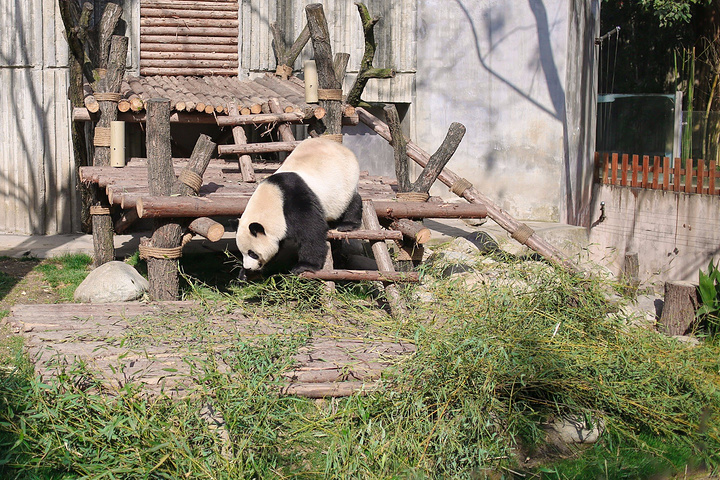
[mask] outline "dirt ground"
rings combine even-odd
[[[33,259],[0,259],[0,271],[9,277],[12,285],[10,291],[5,294],[0,289],[0,311],[9,310],[14,304],[53,303],[57,303],[60,298],[59,294],[46,282],[42,273],[37,271],[32,270],[41,263],[41,260]]]

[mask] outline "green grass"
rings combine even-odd
[[[89,273],[88,267],[92,262],[92,258],[85,254],[68,254],[45,260],[35,268],[42,273],[45,279],[53,288],[57,289],[62,300],[67,301],[72,301],[74,291]]]
[[[197,365],[198,386],[188,395],[176,399],[143,395],[138,385],[129,384],[116,395],[99,394],[93,373],[86,365],[68,365],[61,376],[41,383],[26,367],[0,370],[0,478],[371,478],[511,478],[513,471],[545,478],[647,478],[705,467],[718,472],[720,443],[720,349],[710,343],[691,348],[655,332],[634,328],[605,298],[606,286],[599,281],[579,278],[538,262],[514,263],[497,262],[476,265],[485,281],[470,287],[461,279],[439,280],[431,267],[422,274],[433,303],[415,305],[402,319],[392,319],[375,307],[376,285],[341,287],[329,298],[320,283],[278,276],[259,283],[237,283],[222,292],[191,281],[188,294],[202,300],[189,315],[196,317],[183,335],[190,335],[212,352],[213,316],[241,310],[248,318],[271,319],[286,330],[251,339],[244,337],[223,338],[226,347],[208,361]],[[369,394],[318,402],[278,394],[283,372],[292,366],[292,354],[320,333],[327,336],[411,341],[418,347],[415,355],[400,359],[384,373],[382,389]],[[566,412],[594,418],[606,426],[598,443],[568,459],[547,456],[540,467],[526,468],[523,458],[547,452],[541,423]],[[140,322],[133,341],[143,338],[159,342],[174,334],[171,328],[146,332],[148,322]],[[224,417],[224,430],[214,428],[199,414],[209,402]]]

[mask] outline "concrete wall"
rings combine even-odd
[[[720,197],[716,196],[677,193],[624,187],[595,185],[594,191],[595,205],[591,217],[594,225],[590,229],[591,256],[597,263],[609,265],[615,275],[622,270],[625,253],[637,252],[639,256],[640,278],[643,283],[655,283],[659,288],[665,280],[683,280],[697,282],[699,269],[706,269],[710,259],[720,260]],[[595,224],[601,215],[600,202],[605,202],[605,221]]]
[[[469,129],[449,168],[468,179],[478,188],[511,214],[521,219],[576,222],[581,200],[589,203],[591,154],[594,141],[594,52],[592,42],[599,23],[598,0],[421,0],[418,14],[418,62],[416,79],[415,118],[416,142],[431,153],[438,147],[451,121],[462,122]],[[447,189],[436,186],[433,193],[448,196]]]

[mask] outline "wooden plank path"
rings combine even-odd
[[[8,322],[24,337],[28,353],[38,375],[47,378],[63,373],[70,374],[78,371],[78,365],[83,364],[96,375],[104,390],[111,393],[130,383],[140,383],[150,392],[155,394],[184,395],[192,391],[205,374],[208,364],[223,374],[231,370],[224,355],[238,344],[270,335],[293,335],[292,331],[286,326],[266,320],[245,317],[239,310],[228,313],[224,308],[218,308],[218,314],[209,313],[199,304],[187,301],[144,303],[17,305],[12,308]],[[374,389],[383,370],[403,355],[411,354],[415,349],[413,344],[388,340],[337,338],[320,334],[314,337],[309,344],[300,348],[294,357],[295,367],[282,375],[288,380],[279,393],[317,398],[335,396],[345,396]]]

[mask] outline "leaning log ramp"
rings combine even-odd
[[[23,336],[30,359],[34,362],[36,374],[45,379],[61,374],[76,375],[79,381],[90,371],[98,381],[102,390],[109,393],[121,390],[128,384],[142,385],[145,393],[183,396],[192,392],[209,372],[214,370],[222,374],[230,371],[225,354],[245,342],[257,341],[269,335],[295,335],[291,327],[270,321],[247,317],[238,311],[227,313],[224,308],[218,315],[197,314],[203,306],[190,301],[171,301],[167,302],[143,303],[15,305],[8,321]],[[278,393],[314,398],[347,396],[377,389],[383,371],[403,356],[415,351],[414,345],[390,339],[342,338],[320,332],[296,352],[293,368],[284,373],[284,380],[278,388]]]

